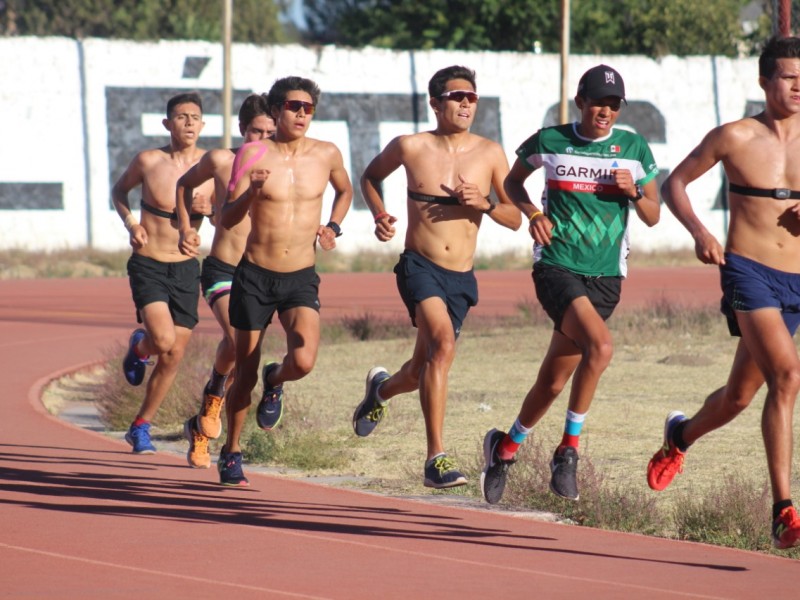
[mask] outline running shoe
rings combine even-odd
[[[668,487],[676,475],[683,472],[683,466],[685,454],[672,443],[671,436],[675,426],[688,419],[681,411],[672,411],[667,416],[664,427],[664,441],[662,447],[656,452],[648,463],[647,472],[647,481],[650,488],[656,491],[662,491]]]
[[[242,467],[242,452],[234,453],[221,453],[217,465],[220,477],[220,485],[231,486],[245,487],[249,486],[249,481],[244,475]]]
[[[217,439],[221,435],[222,429],[221,411],[224,405],[224,398],[208,393],[209,386],[207,383],[203,393],[203,401],[200,413],[197,416],[197,430],[209,439]]]
[[[506,434],[496,429],[490,429],[485,436],[483,445],[484,457],[484,468],[481,474],[480,483],[482,493],[486,501],[491,504],[496,504],[501,500],[503,495],[509,468],[515,463],[517,459],[503,460],[497,456],[497,446],[504,438]]]
[[[150,423],[144,423],[137,426],[132,424],[125,436],[125,440],[132,446],[132,452],[135,454],[153,454],[157,451],[150,438]]]
[[[445,454],[441,454],[426,462],[424,470],[424,486],[439,489],[454,487],[464,485],[468,482],[467,478],[457,468],[454,461]]]
[[[772,536],[773,546],[777,549],[788,549],[796,546],[800,546],[800,518],[793,506],[789,506],[781,511],[778,517],[773,521],[772,530]]]
[[[125,377],[128,383],[134,386],[140,385],[143,381],[149,357],[139,358],[133,348],[147,335],[144,329],[139,328],[133,331],[130,337],[128,350],[123,360],[123,369]]]
[[[579,456],[576,448],[569,446],[565,446],[557,449],[550,464],[551,471],[550,490],[557,495],[563,498],[576,501],[579,499],[579,495],[576,478]]]
[[[382,367],[375,367],[369,371],[366,380],[366,386],[365,395],[362,401],[357,407],[354,412],[353,419],[353,427],[356,434],[361,437],[366,437],[372,432],[385,415],[388,407],[386,403],[382,404],[380,403],[377,392],[381,384],[391,376],[386,369]]]
[[[208,437],[197,430],[197,417],[191,417],[184,422],[184,436],[189,442],[189,447],[187,453],[187,461],[190,467],[195,468],[210,468],[211,460],[208,448]]]
[[[263,392],[261,400],[257,408],[256,415],[258,426],[262,429],[268,431],[274,428],[280,423],[282,416],[282,410],[283,388],[282,384],[272,387],[268,382],[268,375],[280,365],[276,362],[272,362],[264,366],[262,372],[263,388]]]

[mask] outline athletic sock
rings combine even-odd
[[[673,427],[670,436],[672,443],[682,452],[686,452],[691,444],[686,443],[683,437],[683,433],[685,428],[688,423],[688,419],[682,421]]]
[[[149,421],[137,416],[137,418],[133,421],[132,425],[136,427],[149,423]]]
[[[523,442],[531,432],[532,428],[523,427],[518,418],[510,429],[507,435],[502,439],[497,448],[497,455],[502,460],[511,460],[514,456]]]
[[[791,499],[785,499],[780,501],[773,504],[773,520],[777,519],[780,513],[785,509],[792,506],[793,504]]]
[[[573,447],[577,449],[579,445],[579,438],[587,413],[583,413],[581,414],[568,410],[566,416],[565,428],[561,443],[559,448],[568,447]]]
[[[219,374],[213,366],[211,377],[207,385],[207,390],[209,394],[219,397],[224,396],[225,386],[228,376],[228,375]]]

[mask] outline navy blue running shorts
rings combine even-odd
[[[407,250],[401,254],[399,262],[394,269],[398,290],[411,318],[412,324],[416,327],[415,317],[416,305],[426,299],[433,297],[440,297],[446,305],[456,337],[460,334],[461,328],[470,308],[478,303],[478,291],[477,282],[473,270],[462,272],[442,268],[426,258],[414,252]]]
[[[747,312],[764,308],[778,308],[789,332],[793,337],[800,323],[800,274],[786,272],[773,269],[753,260],[731,253],[725,253],[725,264],[719,266],[723,297],[721,303],[721,311],[726,317],[730,334],[737,337],[742,337],[736,318],[736,311]]]

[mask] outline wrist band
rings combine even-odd
[[[125,217],[124,222],[125,227],[129,232],[133,226],[139,224],[137,220],[133,214],[131,213],[130,213]]]
[[[390,216],[389,213],[385,212],[381,212],[374,216],[374,222],[376,223],[381,219],[384,217]]]
[[[539,211],[538,210],[531,214],[529,218],[529,222],[531,223],[538,217],[543,215],[544,213],[541,211]]]

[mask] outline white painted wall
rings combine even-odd
[[[131,88],[132,95],[145,88],[218,90],[222,85],[222,53],[220,45],[202,42],[140,43],[91,39],[82,42],[59,38],[2,38],[0,46],[0,129],[4,142],[0,148],[0,184],[19,182],[59,182],[63,184],[63,209],[19,209],[6,198],[0,212],[0,248],[54,249],[92,244],[98,248],[119,249],[128,247],[127,233],[110,205],[107,87]],[[233,45],[233,86],[239,90],[265,92],[277,77],[297,74],[314,79],[325,93],[426,93],[429,76],[446,65],[463,64],[476,69],[480,95],[499,98],[502,140],[510,162],[519,143],[543,125],[546,110],[559,101],[559,56],[515,53],[480,53],[443,51],[399,52],[376,49],[355,50],[327,47]],[[756,59],[667,58],[657,61],[642,57],[573,56],[570,62],[569,87],[574,90],[583,71],[601,62],[611,64],[624,76],[629,101],[650,101],[666,119],[666,144],[652,144],[660,168],[672,169],[716,124],[742,118],[747,101],[761,101],[764,95],[757,84]],[[692,247],[689,237],[665,208],[661,224],[650,230],[633,217],[633,249]],[[689,187],[700,218],[722,239],[724,235],[724,215],[711,209],[722,180],[719,167]],[[479,251],[487,254],[510,249],[527,253],[531,242],[526,230],[511,232],[486,219],[479,238]],[[378,247],[368,211],[352,211],[342,226],[346,234],[339,240],[339,251],[349,252]],[[401,217],[396,243],[387,248],[399,252],[403,237],[405,182],[401,171],[389,178],[385,190],[389,210]],[[350,170],[350,144],[346,122],[316,122],[308,135],[337,143]],[[381,123],[381,146],[394,136],[414,131],[413,123]],[[210,61],[197,76],[186,77],[183,70],[186,57],[206,57]],[[207,112],[205,136],[221,134],[221,117]],[[529,178],[529,192],[537,198],[543,185],[540,173]],[[200,233],[210,242],[211,228],[206,223]],[[332,194],[327,195],[323,214],[329,213]],[[434,126],[431,112],[421,130]],[[145,117],[140,135],[151,134]],[[718,107],[715,102],[715,68],[719,93]]]

